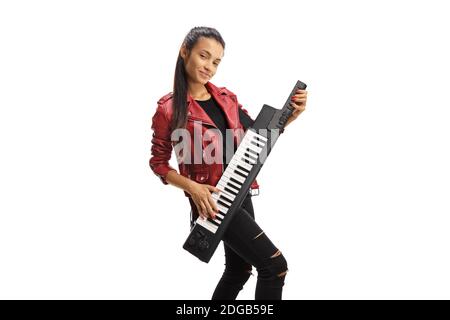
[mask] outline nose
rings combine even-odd
[[[206,69],[208,73],[211,73],[211,70],[213,70],[213,62],[209,61],[211,62],[209,62],[205,65],[205,69]]]

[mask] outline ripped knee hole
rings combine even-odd
[[[258,234],[258,235],[253,238],[253,240],[254,240],[260,236],[265,232],[263,230],[262,232]]]
[[[288,270],[285,271],[277,275],[279,277],[285,276],[288,271]]]
[[[280,250],[276,250],[278,251],[270,257],[273,258],[275,258],[281,255],[281,251]],[[280,273],[276,276],[280,277],[284,276],[289,271],[287,270],[285,271]]]
[[[273,258],[274,258],[280,255],[281,255],[281,254],[280,250],[276,250],[278,251],[270,257]]]

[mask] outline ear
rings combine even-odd
[[[182,45],[180,49],[180,54],[183,59],[186,59],[186,49],[185,45]]]

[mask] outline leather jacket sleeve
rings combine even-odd
[[[161,180],[163,184],[169,184],[166,180],[166,176],[169,171],[173,170],[177,170],[168,164],[172,153],[172,148],[170,127],[170,123],[162,106],[158,103],[157,109],[152,119],[152,123],[151,128],[153,131],[151,142],[151,156],[149,160],[149,165],[152,170]]]

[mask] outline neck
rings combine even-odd
[[[195,99],[200,99],[208,96],[209,94],[204,84],[200,83],[188,83],[188,91],[191,96]]]

